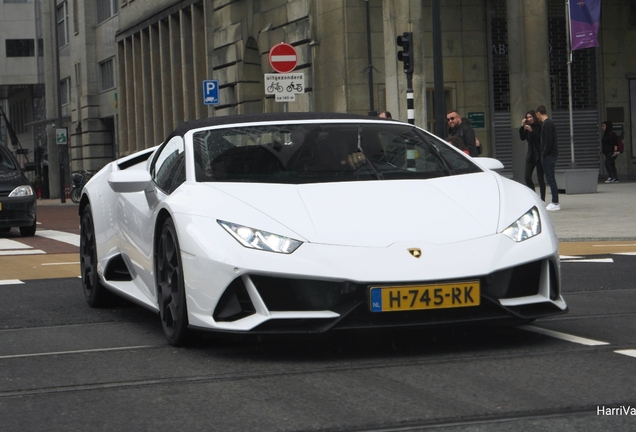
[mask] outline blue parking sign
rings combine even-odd
[[[203,100],[205,105],[218,105],[219,101],[218,80],[203,80]]]

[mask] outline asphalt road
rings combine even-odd
[[[633,430],[636,426],[636,415],[598,415],[599,409],[636,407],[636,305],[636,288],[629,275],[636,261],[634,255],[605,255],[563,261],[564,294],[571,308],[570,314],[537,322],[529,328],[476,327],[422,332],[342,335],[306,340],[295,339],[226,341],[202,335],[194,348],[175,348],[166,344],[157,315],[125,302],[109,309],[91,309],[83,302],[79,278],[27,280],[24,284],[0,285],[0,371],[0,415],[3,431],[78,430],[152,430],[285,431],[423,430],[430,428],[461,431],[502,430]],[[537,333],[543,329],[559,333]]]
[[[72,207],[43,214],[37,237],[24,239],[15,231],[0,236],[0,396],[1,431],[166,430],[261,431],[412,431],[416,430],[473,431],[621,431],[636,430],[636,289],[632,276],[636,258],[636,241],[624,240],[562,243],[562,287],[571,312],[524,327],[466,327],[413,332],[333,335],[313,338],[252,339],[229,341],[202,334],[192,348],[173,348],[166,343],[157,315],[124,301],[108,309],[90,309],[83,300],[77,255],[77,221]]]

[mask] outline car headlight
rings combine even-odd
[[[220,220],[216,221],[243,246],[249,248],[280,253],[289,254],[295,251],[303,242],[297,240],[260,230]]]
[[[541,223],[538,209],[534,207],[526,213],[511,225],[503,231],[504,234],[516,242],[524,241],[541,233]]]
[[[14,189],[9,195],[9,197],[20,197],[31,196],[35,193],[33,193],[33,189],[31,186],[25,185],[23,186],[19,186]]]

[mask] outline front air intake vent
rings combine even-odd
[[[496,272],[486,277],[486,282],[483,291],[497,298],[513,298],[536,295],[539,291],[540,279],[542,265],[542,261],[540,260]]]
[[[235,321],[255,313],[255,309],[244,284],[242,278],[239,277],[230,284],[221,297],[213,314],[214,321]]]

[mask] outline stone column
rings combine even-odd
[[[397,60],[398,47],[396,43],[398,35],[408,31],[413,33],[414,66],[413,81],[415,120],[415,125],[427,129],[426,96],[426,80],[424,64],[424,55],[425,51],[423,6],[421,0],[382,0],[383,16],[385,67],[386,104],[394,119],[407,121],[406,75],[403,71],[403,63]],[[429,21],[431,17],[426,17]]]
[[[528,110],[533,109],[540,105],[545,105],[550,112],[550,84],[548,24],[548,17],[547,0],[539,0],[529,1],[507,0],[508,56],[509,62],[510,105],[513,154],[513,176],[514,180],[524,183],[525,158],[527,150],[527,143],[520,140],[518,131],[521,121]]]

